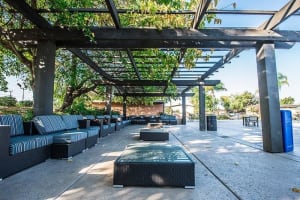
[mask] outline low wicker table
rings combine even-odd
[[[114,163],[114,172],[113,183],[114,187],[133,186],[172,186],[190,188],[194,188],[195,184],[195,164],[186,152],[181,147],[177,146],[168,145],[146,144],[128,145],[122,154]]]
[[[164,141],[169,140],[169,132],[167,131],[163,128],[142,128],[140,131],[140,140],[149,141]]]

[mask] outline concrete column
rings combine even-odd
[[[199,85],[199,127],[200,131],[206,131],[206,127],[205,110],[205,89],[203,85]]]
[[[107,95],[106,99],[107,97],[106,102],[106,110],[107,114],[111,117],[111,113],[112,115],[111,111],[112,95],[112,87],[113,86],[110,85],[106,86],[106,95]]]
[[[182,96],[182,124],[185,125],[186,125],[186,97],[184,93]]]
[[[123,96],[123,117],[126,117],[127,113],[127,97],[125,96]]]
[[[260,101],[260,107],[262,127],[263,143],[263,147],[264,151],[271,152],[283,152],[283,145],[281,124],[280,105],[278,87],[277,72],[276,68],[275,51],[274,44],[261,44],[257,46],[256,50],[258,78],[259,91]]]
[[[33,87],[34,111],[34,115],[46,115],[53,114],[53,100],[54,88],[55,66],[55,56],[56,46],[54,42],[50,41],[38,41],[37,52],[35,63],[34,70],[35,81]]]

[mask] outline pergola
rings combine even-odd
[[[4,0],[10,7],[9,12],[19,13],[28,19],[34,27],[29,29],[17,29],[1,30],[1,35],[26,47],[35,47],[37,51],[35,66],[34,111],[36,115],[49,114],[53,113],[53,89],[55,65],[55,52],[59,47],[71,52],[103,78],[103,85],[116,87],[116,95],[122,96],[125,102],[128,96],[170,96],[169,90],[170,84],[177,87],[177,95],[182,97],[183,113],[183,123],[185,123],[186,116],[185,105],[185,97],[189,95],[189,90],[195,86],[199,87],[199,104],[200,109],[199,118],[200,130],[205,130],[205,86],[213,86],[219,83],[219,80],[211,80],[210,77],[232,59],[246,49],[256,49],[262,126],[264,150],[270,152],[283,152],[280,111],[275,56],[275,48],[287,49],[291,48],[295,42],[300,42],[300,32],[291,30],[279,30],[275,28],[289,17],[299,15],[300,0],[291,0],[280,9],[275,11],[257,10],[212,10],[208,8],[212,0],[200,0],[197,10],[180,10],[167,12],[156,11],[155,15],[191,15],[191,23],[185,28],[172,28],[164,29],[133,27],[124,27],[120,16],[129,12],[144,15],[150,14],[143,13],[139,10],[131,10],[118,7],[113,0],[105,0],[100,8],[72,8],[61,10],[46,10],[42,8],[33,8],[25,0]],[[108,15],[112,26],[97,26],[89,28],[95,37],[92,41],[82,31],[72,27],[66,27],[62,28],[54,25],[46,16],[56,12],[79,13],[91,13],[95,15]],[[205,16],[210,14],[233,15],[246,15],[250,16],[263,15],[269,16],[268,20],[256,28],[214,28],[198,29]],[[157,59],[158,55],[141,55],[134,52],[146,52],[149,48],[178,55],[177,64],[167,69],[162,69],[163,78],[149,79],[144,75],[153,68],[160,69],[163,61]],[[198,58],[193,69],[184,68],[183,62],[188,48],[196,48],[209,54],[209,60],[206,54]],[[90,52],[108,52],[109,56],[102,57]],[[155,92],[148,92],[147,86],[156,87]]]

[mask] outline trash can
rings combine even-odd
[[[217,131],[217,117],[214,115],[210,115],[206,117],[207,123],[207,131]]]
[[[292,115],[290,110],[281,110],[281,118],[282,130],[283,142],[283,146],[284,152],[294,151],[293,150],[293,136],[292,119]]]

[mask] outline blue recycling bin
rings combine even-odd
[[[283,142],[283,146],[284,152],[294,151],[293,150],[293,136],[292,119],[292,114],[290,110],[281,110],[281,118],[282,130]]]

